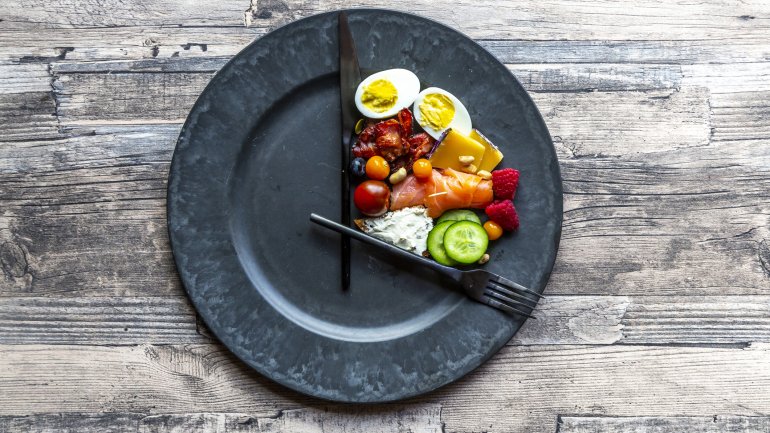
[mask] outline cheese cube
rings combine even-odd
[[[474,128],[470,134],[470,137],[485,146],[485,152],[481,161],[477,166],[479,170],[483,170],[491,172],[500,162],[503,158],[502,152],[488,139],[477,130]]]
[[[460,156],[469,156],[473,157],[472,165],[478,167],[485,153],[485,146],[477,141],[454,130],[450,129],[429,160],[434,168],[451,168],[458,171],[469,172],[468,166],[460,162]]]

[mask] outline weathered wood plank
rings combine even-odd
[[[762,296],[726,296],[704,297],[697,296],[679,297],[661,296],[663,297],[650,297],[632,298],[622,317],[620,324],[622,335],[621,344],[659,344],[663,343],[684,344],[729,344],[759,342],[770,342],[770,299]],[[582,318],[570,323],[572,329],[582,330],[585,323],[587,328],[595,323],[588,321],[581,323]],[[595,310],[594,315],[611,315],[612,311]]]
[[[103,74],[67,74],[59,75],[54,82],[55,95],[59,103],[59,117],[63,124],[74,123],[86,123],[96,121],[121,121],[149,123],[166,122],[182,123],[193,104],[213,74],[209,73],[122,73],[116,72]],[[143,89],[142,92],[126,93],[124,89]]]
[[[59,137],[58,120],[55,113],[56,109],[53,93],[49,90],[44,92],[6,93],[0,91],[0,140],[7,142],[19,140],[38,140],[53,139]]]
[[[29,207],[28,214],[10,219],[2,218],[2,223],[8,228],[0,228],[3,280],[0,296],[39,295],[62,296],[137,296],[161,296],[182,293],[168,243],[165,217],[162,199],[146,199],[141,196],[148,193],[145,185],[137,185],[133,191],[118,193],[135,195],[135,197],[90,199],[85,202],[64,203],[53,207]],[[164,186],[148,192],[154,195],[163,193]],[[133,182],[129,181],[119,184],[130,189]],[[60,215],[50,215],[51,211]]]
[[[211,26],[184,27],[153,26],[143,23],[139,26],[99,28],[90,27],[73,29],[61,28],[45,28],[33,23],[4,22],[0,29],[0,60],[31,62],[41,62],[157,59],[201,57],[229,57],[234,55],[255,38],[263,35],[269,30],[265,27]],[[698,63],[715,64],[765,61],[770,58],[770,48],[761,40],[722,38],[718,40],[689,39],[677,40],[565,40],[561,37],[557,40],[522,39],[522,35],[517,35],[512,39],[481,39],[474,32],[468,34],[502,61],[511,64],[570,63],[694,64]]]
[[[0,298],[0,344],[87,344],[92,345],[107,344],[111,345],[147,343],[162,344],[204,343],[212,341],[198,332],[196,313],[185,296],[170,297],[96,297],[68,298],[12,297]]]
[[[686,65],[700,63],[709,64],[753,62],[770,60],[770,47],[755,42],[738,39],[733,40],[723,39],[718,41],[700,40],[557,40],[478,40],[479,43],[502,61],[509,64],[526,63],[580,63],[682,64]]]
[[[709,93],[705,88],[685,87],[680,89],[639,92],[542,93],[533,93],[532,97],[542,113],[557,147],[561,151],[560,158],[591,157],[615,157],[646,153],[675,151],[682,148],[707,146],[711,132],[710,128]],[[737,131],[748,131],[746,124],[736,126]]]
[[[203,61],[195,59],[180,61],[104,62],[96,64],[83,64],[71,63],[54,66],[55,79],[53,85],[58,103],[58,114],[63,124],[74,124],[123,121],[135,122],[141,120],[147,122],[169,121],[182,122],[203,88],[224,59],[207,59]],[[573,65],[568,68],[564,65],[513,65],[509,67],[529,91],[580,91],[599,90],[606,91],[629,90],[670,89],[678,87],[681,74],[678,66],[594,65]],[[142,89],[126,93],[126,89]]]
[[[145,416],[138,421],[137,433],[176,433],[197,432],[204,433],[208,432],[227,433],[260,433],[258,418],[247,414],[231,413],[200,413],[196,414],[186,414],[152,415]]]
[[[476,38],[489,39],[515,39],[527,35],[526,39],[568,39],[687,40],[734,38],[752,39],[766,36],[770,27],[767,23],[768,12],[762,0],[738,2],[728,0],[716,1],[694,7],[683,0],[663,3],[651,1],[577,3],[566,1],[551,2],[500,0],[471,1],[465,0],[453,3],[452,8],[438,8],[428,0],[372,0],[362,1],[346,0],[324,1],[289,0],[283,1],[254,0],[250,3],[215,2],[203,6],[189,0],[153,0],[135,4],[126,4],[118,1],[68,0],[42,4],[35,8],[25,7],[24,0],[5,1],[0,12],[10,22],[39,23],[54,27],[133,26],[140,22],[144,25],[241,25],[246,24],[261,27],[271,27],[312,14],[349,7],[383,7],[424,15],[448,24]]]
[[[737,360],[750,355],[763,365],[769,361],[767,355],[756,353],[767,350],[767,345],[756,345],[748,349],[670,348],[611,346],[607,348],[551,346],[547,348],[506,348],[471,376],[436,393],[436,397],[445,403],[442,418],[450,430],[453,425],[462,424],[464,430],[554,432],[553,414],[585,413],[598,415],[639,416],[665,416],[692,413],[726,413],[752,415],[763,415],[770,401],[764,390],[769,371],[766,366],[754,365],[750,367]],[[499,416],[502,411],[507,418],[523,417],[518,421]],[[728,384],[733,379],[739,383]]]
[[[551,125],[555,124],[557,141],[573,151],[585,146],[585,154],[618,155],[618,150],[609,150],[608,146],[626,146],[629,140],[642,152],[686,146],[703,146],[709,140],[708,93],[704,88],[691,88],[675,89],[628,95],[611,93],[587,94],[534,94],[535,99]],[[59,113],[62,121],[69,124],[111,122],[163,121],[178,122],[184,118],[211,74],[193,74],[220,67],[213,59],[206,62],[188,59],[183,61],[104,62],[83,64],[66,63],[55,66],[57,95],[60,102]],[[530,90],[629,90],[660,87],[665,88],[677,86],[677,77],[671,69],[659,69],[637,66],[629,68],[623,65],[609,66],[587,66],[582,69],[532,66],[513,70]],[[132,87],[146,89],[116,100],[112,96],[115,92]],[[662,115],[667,115],[673,128],[645,127],[638,124],[658,125]],[[559,131],[560,115],[569,117],[568,121],[575,123],[565,131]],[[142,73],[122,73],[118,71],[172,71],[180,74]],[[570,140],[570,135],[575,135],[580,144]],[[614,110],[609,116],[607,110]]]
[[[770,417],[764,416],[738,416],[732,415],[661,417],[596,417],[588,416],[561,416],[558,421],[557,432],[562,433],[650,433],[687,432],[710,433],[765,433],[770,431]]]
[[[571,116],[573,104],[577,114],[586,113],[591,116],[584,119],[583,141],[597,139],[606,156],[607,137],[595,135],[596,130],[618,133],[609,143],[623,141],[629,133],[639,135],[646,141],[644,149],[664,147],[671,141],[692,145],[705,145],[710,139],[708,102],[712,102],[712,112],[715,117],[714,134],[720,139],[721,127],[740,139],[765,137],[763,93],[741,91],[750,84],[739,86],[736,93],[705,76],[697,79],[700,84],[717,86],[715,95],[702,87],[680,87],[678,67],[633,65],[510,65],[511,69],[530,91],[602,91],[671,89],[649,92],[638,98],[610,93],[604,95],[607,101],[595,101],[600,95],[562,95],[534,96],[542,110],[552,117],[560,110]],[[181,122],[211,76],[226,59],[206,59],[156,60],[57,64],[52,68],[57,77],[53,84],[59,104],[58,112],[63,122],[73,123],[126,122]],[[582,107],[581,100],[587,98],[593,103],[599,103],[603,109],[617,108],[615,115],[627,115],[629,119],[609,119],[614,127],[602,124],[608,116],[596,116]],[[670,119],[672,129],[656,128],[640,129],[635,122],[659,121],[661,109],[685,119]],[[732,104],[753,103],[747,107],[749,117],[736,117],[729,111]],[[748,68],[743,74],[754,74],[755,64],[732,69]],[[551,99],[554,111],[548,112],[549,106],[543,99]],[[756,84],[764,79],[760,76],[748,82]],[[125,93],[127,88],[143,89],[137,92]],[[118,92],[123,92],[123,98],[113,98]]]
[[[40,414],[24,416],[0,416],[0,431],[22,431],[30,433],[72,433],[109,432],[144,433],[202,432],[237,433],[244,432],[267,433],[302,432],[306,433],[327,432],[351,433],[364,432],[443,433],[440,421],[440,405],[415,409],[407,408],[399,410],[390,407],[378,410],[362,408],[354,414],[347,414],[340,410],[300,409],[283,411],[276,417],[258,417],[241,413],[206,413],[159,415],[131,413],[78,413]],[[731,415],[660,417],[601,417],[586,415],[570,415],[558,417],[556,431],[560,433],[653,433],[671,432],[732,433],[766,433],[770,428],[770,418],[761,416],[741,416]]]
[[[624,416],[667,416],[685,413],[738,413],[750,415],[767,412],[770,408],[766,385],[770,379],[770,358],[767,345],[758,344],[746,349],[698,347],[598,346],[535,346],[506,348],[470,376],[429,395],[409,401],[409,407],[418,410],[441,404],[441,419],[446,425],[446,431],[474,431],[507,432],[511,431],[554,432],[556,414],[579,413]],[[216,345],[190,346],[93,347],[83,346],[0,346],[0,414],[11,415],[53,412],[125,412],[186,413],[195,411],[247,413],[257,417],[271,417],[278,411],[303,407],[322,409],[329,405],[296,394],[271,383],[245,368]],[[350,416],[361,408],[341,406],[330,410]]]
[[[678,90],[639,92],[595,92],[576,94],[563,94],[539,93],[533,95],[564,158],[595,155],[608,156],[632,155],[636,153],[674,150],[684,147],[699,147],[708,144],[710,132],[709,126],[710,118],[708,93],[704,89],[687,87]],[[159,95],[159,104],[154,104],[149,96],[137,96],[134,102],[118,101],[97,98],[81,104],[67,103],[60,110],[64,115],[64,122],[68,121],[67,113],[79,113],[75,117],[95,119],[93,127],[100,123],[111,122],[135,123],[140,120],[124,118],[134,116],[146,116],[162,110],[161,116],[172,117],[185,116],[196,96],[190,91],[164,99]],[[741,123],[741,119],[726,119],[716,127],[726,124],[735,133],[749,134],[754,130],[752,122]],[[21,162],[23,167],[28,167],[27,160],[39,158],[22,148],[14,151],[27,154]],[[138,113],[126,112],[130,104],[138,105],[150,113]],[[171,103],[188,98],[185,108],[176,107]],[[159,127],[161,132],[170,135],[175,126]],[[14,165],[0,163],[1,169],[13,171]],[[151,121],[174,122],[182,119],[146,119]],[[119,128],[99,127],[105,131],[119,131]],[[35,165],[42,163],[46,167],[51,165],[48,161],[34,161]],[[104,120],[112,116],[125,117],[120,119]],[[666,122],[667,127],[661,128],[661,118]],[[148,128],[147,132],[152,133],[153,129]],[[200,82],[201,87],[206,83]]]
[[[625,325],[623,320],[631,304],[646,301],[623,296],[562,296],[554,295],[541,300],[538,304],[535,314],[538,320],[528,320],[508,344],[513,345],[587,344],[615,344],[622,343],[624,339]]]
[[[708,91],[701,88],[682,88],[631,95],[611,93],[585,94],[534,94],[536,101],[543,111],[559,142],[574,152],[584,150],[583,154],[616,155],[618,150],[610,150],[607,146],[626,146],[629,141],[640,151],[653,151],[684,146],[703,146],[709,141]],[[201,60],[187,59],[176,61],[105,62],[82,64],[57,64],[53,69],[58,78],[54,83],[59,104],[58,112],[62,121],[69,124],[111,122],[180,122],[185,117],[198,95],[220,64],[213,59]],[[629,68],[619,65],[613,67],[589,66],[585,69],[562,69],[532,65],[532,69],[514,70],[530,90],[633,90],[638,88],[677,87],[676,75],[657,77],[662,70],[640,66]],[[568,121],[575,122],[565,131],[559,131],[560,116],[569,116]],[[120,98],[113,98],[114,94],[126,88],[144,89]],[[667,116],[672,128],[657,128],[662,115]],[[132,73],[137,71],[166,71],[175,73]],[[752,128],[740,124],[733,127],[739,130]],[[574,134],[576,140],[568,140]]]
[[[31,7],[23,0],[11,0],[1,3],[0,12],[5,21],[27,23],[53,27],[99,27],[132,26],[140,22],[156,25],[243,25],[243,11],[248,4],[233,2],[212,2],[206,5],[187,0],[157,0],[140,3],[125,3],[118,0],[60,0]]]
[[[61,188],[67,176],[72,176],[71,170],[122,169],[127,174],[133,166],[140,170],[157,164],[169,166],[181,124],[158,124],[156,125],[100,125],[97,132],[96,128],[67,130],[71,134],[62,134],[58,140],[4,143],[0,149],[0,174],[9,181],[26,179],[40,181],[42,185],[58,183]],[[11,199],[18,190],[10,188],[9,183],[6,189],[1,190],[3,199]],[[13,179],[18,175],[23,179]]]
[[[67,74],[90,74],[97,73],[108,74],[119,73],[158,72],[193,73],[197,72],[208,73],[217,72],[232,57],[228,56],[206,56],[208,57],[158,58],[135,60],[119,60],[79,62],[63,61],[51,63],[51,71],[52,75]]]
[[[536,64],[526,64],[520,63],[508,64],[508,68],[514,73],[528,90],[539,91],[637,90],[672,89],[680,86],[682,75],[681,66],[666,64],[659,65],[596,63],[582,62],[571,64],[558,63],[554,64],[545,64],[540,62]],[[67,74],[91,74],[98,73],[111,74],[127,72],[175,72],[179,73],[208,72],[212,73],[218,71],[231,57],[209,57],[202,58],[196,57],[162,59],[160,58],[137,60],[117,60],[90,62],[56,62],[51,64],[51,71],[54,75]]]
[[[749,92],[766,91],[770,90],[770,62],[766,61],[757,63],[724,64],[712,65],[704,64],[686,65],[682,66],[683,79],[682,85],[693,85],[707,87],[714,93]]]
[[[166,181],[170,157],[179,127],[155,127],[152,134],[141,128],[128,133],[82,136],[53,141],[20,143],[0,146],[0,200],[3,204],[3,213],[0,217],[0,248],[2,260],[3,280],[0,291],[5,296],[34,293],[110,294],[159,296],[181,293],[168,243],[165,210]]]
[[[770,343],[770,296],[710,296],[706,297],[648,296],[567,296],[553,295],[540,302],[535,313],[539,320],[527,322],[508,345],[643,344],[722,344],[743,345],[760,342]],[[87,297],[65,298],[39,297],[0,297],[0,344],[113,345],[206,343],[213,341],[200,327],[195,312],[184,295],[173,297]]]
[[[765,246],[770,235],[768,228],[770,178],[767,148],[748,141],[738,141],[729,146],[716,146],[648,154],[642,162],[633,162],[628,158],[578,159],[561,161],[565,192],[565,216],[560,253],[549,285],[561,293],[644,293],[653,288],[656,294],[690,293],[719,294],[742,292],[759,294],[770,287]],[[728,149],[732,152],[731,157],[723,154]]]
[[[45,27],[32,23],[12,23],[5,21],[0,26],[0,60],[7,61],[43,63],[65,61],[83,61],[157,59],[198,57],[229,57],[234,55],[254,39],[267,33],[267,28],[235,26],[202,26],[188,27],[139,24],[129,27],[106,27],[67,28]],[[758,47],[746,47],[746,54],[737,54],[738,58],[757,60]],[[736,41],[736,49],[741,52],[740,44]]]
[[[17,416],[0,416],[0,431],[7,432],[50,433],[84,433],[99,432],[132,433],[216,432],[221,433],[238,433],[259,432],[258,419],[247,414],[229,413],[204,413],[156,415],[133,413],[79,413],[40,414]]]
[[[417,408],[390,405],[379,408],[361,408],[352,413],[346,413],[338,408],[320,409],[298,409],[281,411],[274,417],[261,417],[244,413],[199,413],[154,415],[143,413],[74,413],[40,414],[17,416],[0,416],[0,431],[7,432],[23,431],[29,433],[81,433],[104,432],[147,433],[207,433],[211,432],[224,433],[317,433],[328,432],[351,433],[368,432],[391,433],[443,433],[439,405],[427,405]]]
[[[8,64],[0,63],[0,94],[13,94],[33,92],[51,92],[51,77],[49,73],[47,64]]]
[[[410,406],[405,407],[391,406],[352,408],[333,407],[318,409],[311,408],[284,411],[276,418],[259,418],[260,433],[289,433],[296,432],[319,433],[333,432],[348,433],[392,432],[427,433],[445,433],[444,425],[441,421],[441,406],[437,404],[428,404],[414,407]]]
[[[553,91],[564,92],[650,90],[665,89],[673,89],[680,86],[682,73],[678,65],[594,64],[552,64],[528,65],[512,64],[507,66],[528,91],[545,92]]]
[[[138,432],[139,421],[143,418],[143,414],[128,413],[59,413],[57,414],[43,414],[12,416],[0,416],[0,431],[5,432],[54,433],[80,433],[100,432],[109,433]]]
[[[748,91],[746,92],[716,93],[710,96],[709,103],[711,114],[710,118],[712,131],[711,141],[748,140],[762,140],[766,142],[770,139],[770,91]]]

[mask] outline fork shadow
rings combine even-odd
[[[409,274],[412,280],[430,282],[440,286],[444,289],[460,294],[463,294],[457,283],[449,278],[427,267],[422,266],[405,258],[391,254],[386,251],[372,248],[367,248],[366,254],[372,258],[382,263],[386,263],[390,268],[389,273],[391,277],[395,277],[401,273]]]

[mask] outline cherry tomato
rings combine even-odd
[[[371,179],[378,180],[382,180],[388,177],[390,173],[390,168],[387,162],[383,157],[379,156],[373,156],[367,160],[365,171],[366,169],[366,175]]]
[[[502,227],[497,223],[493,221],[489,220],[484,223],[483,226],[488,235],[489,240],[495,240],[501,237],[503,233]]]
[[[426,180],[432,176],[432,165],[430,161],[426,159],[422,158],[414,161],[412,169],[414,176],[421,180]]]
[[[375,180],[367,180],[358,185],[354,192],[354,204],[364,215],[371,216],[379,216],[385,213],[388,209],[390,194],[390,190],[387,185],[383,182]]]

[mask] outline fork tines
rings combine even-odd
[[[524,292],[535,296],[539,298],[544,298],[544,296],[521,285],[512,281],[495,274],[490,275],[490,280],[500,285],[504,286]]]
[[[506,297],[486,288],[485,294],[482,298],[484,302],[488,305],[506,312],[509,313],[521,315],[536,320],[536,317],[513,306],[514,305],[520,306],[524,306],[532,310],[532,307],[525,304],[518,303],[514,301],[513,305],[499,300],[498,299]]]
[[[543,298],[543,296],[525,287],[497,275],[492,275],[487,283],[487,286],[484,291],[485,300],[489,305],[503,310],[508,312],[525,316],[533,319],[537,319],[530,314],[536,305],[538,298]],[[522,312],[522,308],[527,310]]]

